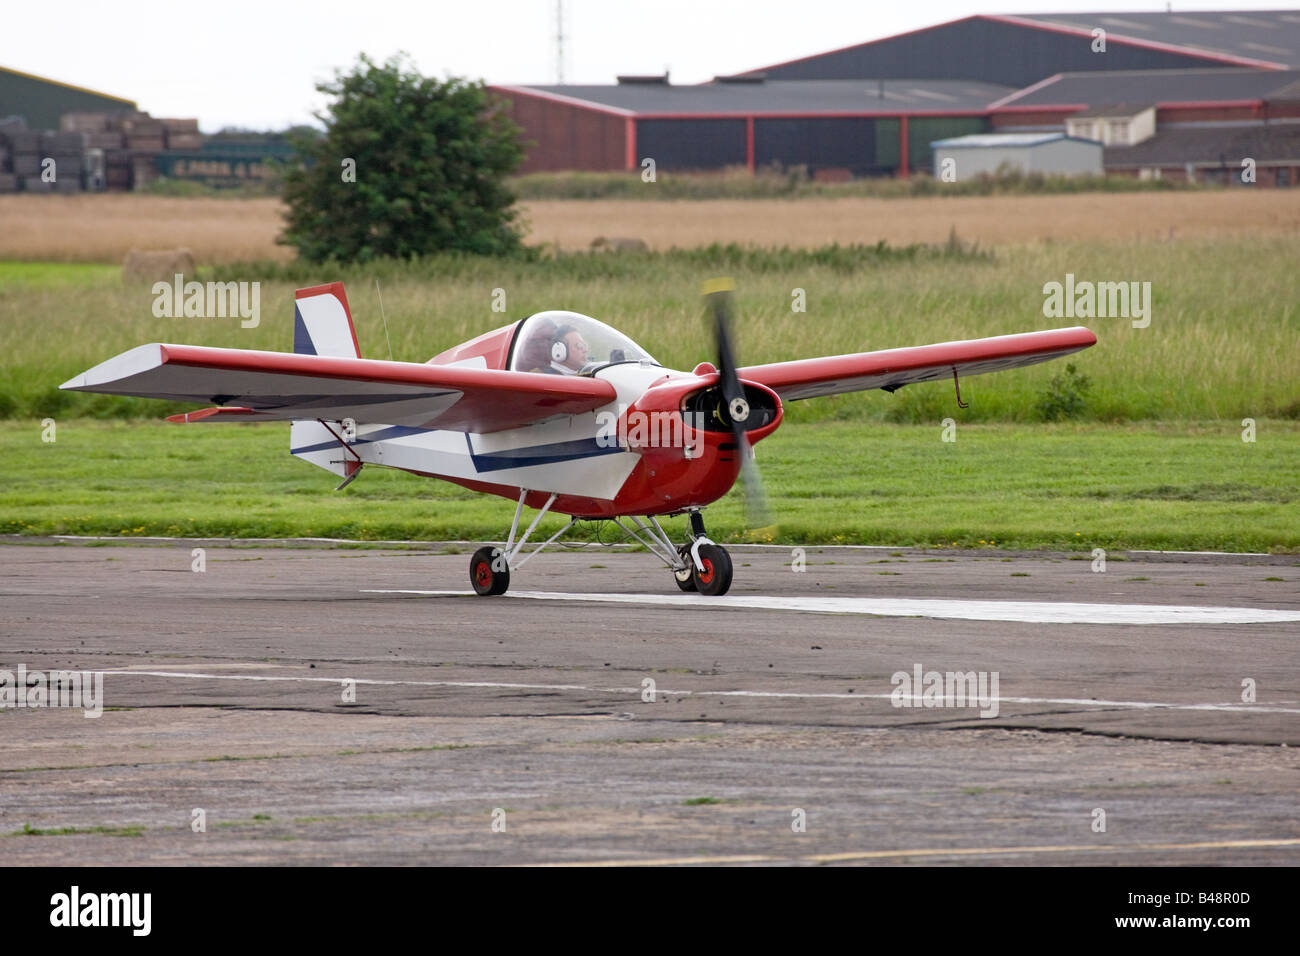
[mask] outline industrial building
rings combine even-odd
[[[931,171],[934,142],[985,133],[1055,133],[1102,143],[1104,170],[1134,175],[1218,178],[1247,146],[1261,155],[1245,154],[1268,169],[1260,184],[1293,185],[1300,156],[1291,128],[1300,116],[1300,11],[1097,13],[1003,16],[979,15],[692,85],[672,85],[668,76],[621,76],[613,86],[493,86],[505,98],[530,145],[524,170],[635,170],[649,156],[660,170],[709,170],[727,167],[804,166],[818,179]]]
[[[147,186],[161,176],[221,187],[260,185],[274,177],[273,162],[290,159],[294,152],[283,136],[253,134],[202,136],[195,118],[157,118],[139,110],[135,102],[15,70],[0,68],[0,192],[72,192],[133,189]]]
[[[169,150],[200,150],[203,144],[196,119],[155,118],[137,109],[136,102],[15,70],[0,68],[0,193],[20,191],[73,193],[85,190],[128,189],[151,182],[157,175],[157,157]]]
[[[63,114],[74,112],[106,112],[135,111],[138,105],[134,101],[0,66],[0,117],[19,116],[24,118],[26,127],[36,130],[58,130]]]

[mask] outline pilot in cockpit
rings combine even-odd
[[[582,335],[571,325],[561,325],[549,338],[548,366],[532,369],[543,373],[574,375],[580,373],[588,363],[589,347]]]

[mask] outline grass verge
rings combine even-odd
[[[788,424],[756,449],[777,525],[756,531],[746,529],[738,489],[707,510],[710,533],[719,541],[1073,550],[1135,549],[1299,552],[1300,422],[1260,419],[1254,443],[1244,442],[1237,421],[1142,425],[1016,424],[959,425],[948,443],[938,422],[922,426],[835,422]],[[0,533],[208,537],[336,537],[372,541],[389,539],[494,541],[504,536],[513,508],[505,499],[478,495],[451,484],[372,467],[343,492],[332,492],[337,479],[288,455],[288,425],[197,425],[71,420],[58,423],[55,443],[44,443],[39,421],[0,421],[5,473],[0,488]],[[616,529],[606,524],[583,526],[578,538],[614,540]],[[558,530],[563,519],[547,516],[538,531]],[[665,524],[675,537],[685,534],[683,518]]]

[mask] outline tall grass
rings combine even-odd
[[[625,331],[669,367],[688,368],[714,356],[698,292],[701,280],[723,273],[735,278],[739,358],[747,364],[1085,324],[1097,331],[1099,345],[1071,359],[1092,384],[1078,418],[1105,421],[1300,417],[1300,280],[1292,241],[1247,237],[1231,241],[1049,243],[999,250],[995,256],[963,250],[868,247],[765,251],[725,247],[630,255],[568,255],[513,261],[450,257],[349,267],[260,264],[207,269],[200,278],[261,281],[261,325],[248,330],[232,319],[157,319],[148,286],[124,286],[100,273],[70,271],[63,283],[21,274],[19,267],[0,265],[0,343],[3,349],[0,417],[156,416],[181,408],[163,403],[58,391],[58,383],[136,344],[157,341],[288,351],[292,341],[292,296],[294,287],[345,279],[364,356],[388,357],[373,281],[380,280],[395,359],[417,361],[537,310],[571,309],[595,316]],[[891,395],[875,392],[792,403],[787,412],[794,421],[829,419],[906,422],[1036,420],[1061,362],[963,380],[967,410],[956,408],[950,382],[910,386]],[[1152,282],[1151,326],[1137,330],[1127,319],[1052,319],[1044,317],[1042,287],[1069,272],[1081,280]],[[492,312],[495,288],[505,290],[507,312]],[[791,311],[795,289],[805,290],[807,312]]]
[[[511,189],[522,200],[563,199],[586,200],[610,199],[667,200],[871,197],[888,198],[935,196],[1046,195],[1098,192],[1202,191],[1208,187],[1165,180],[1142,180],[1126,176],[1070,176],[1002,170],[994,174],[983,173],[955,182],[942,182],[922,172],[905,179],[867,178],[835,183],[814,181],[803,166],[761,169],[752,174],[742,165],[715,172],[657,172],[654,182],[643,181],[641,170],[622,172],[550,172],[522,175],[511,180]]]

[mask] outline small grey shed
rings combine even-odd
[[[997,133],[975,134],[931,142],[934,153],[934,176],[945,181],[965,180],[982,172],[994,173],[1004,164],[1026,173],[1085,175],[1101,175],[1103,171],[1103,144],[1098,141],[1070,136],[1062,132],[1038,132],[1034,133]]]

